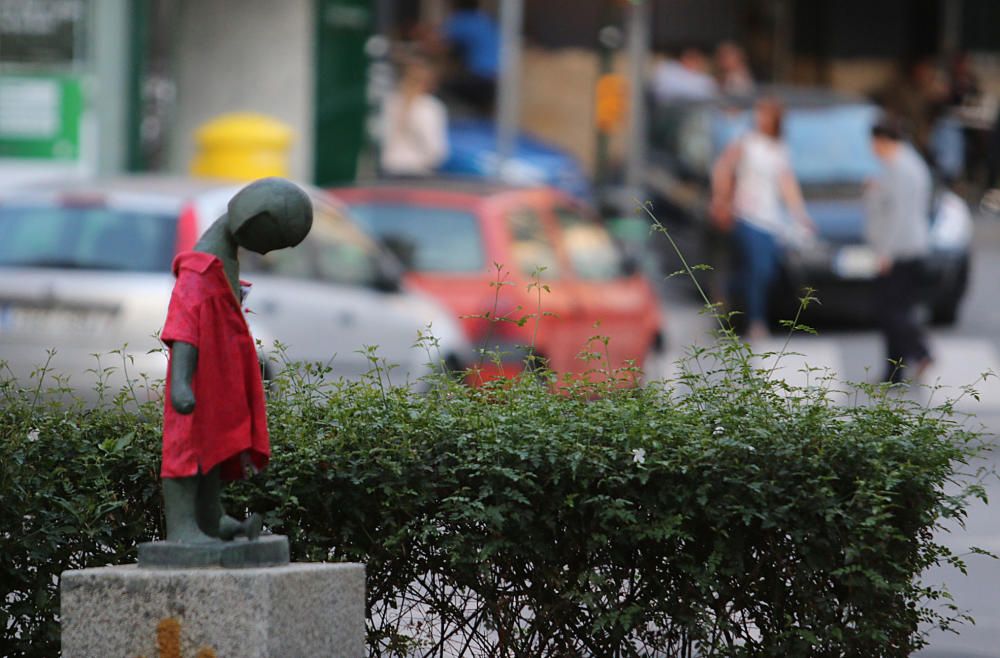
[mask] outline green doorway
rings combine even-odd
[[[314,182],[318,185],[342,184],[354,180],[360,153],[365,142],[364,127],[368,109],[366,95],[368,61],[365,51],[365,44],[372,33],[375,22],[371,0],[316,0],[317,21],[316,50],[315,147]]]

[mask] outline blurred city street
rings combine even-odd
[[[961,395],[963,387],[974,384],[981,400],[964,395],[955,410],[975,416],[968,419],[969,427],[981,427],[992,437],[1000,436],[1000,314],[995,285],[1000,279],[1000,221],[982,218],[977,222],[972,276],[968,294],[955,327],[934,329],[931,334],[935,363],[923,379],[928,387],[941,386],[932,396],[938,402]],[[1000,452],[992,452],[977,464],[970,464],[969,472],[981,467],[993,472],[983,480],[991,504],[975,503],[970,506],[966,528],[949,526],[937,539],[966,560],[968,576],[951,567],[939,567],[926,575],[925,582],[930,585],[944,585],[953,593],[955,606],[971,615],[977,623],[958,627],[958,634],[937,632],[930,634],[930,647],[917,655],[928,658],[994,658],[1000,654],[1000,617],[997,613],[1000,588],[1000,561],[968,551],[974,546],[1000,555],[1000,516],[995,508],[1000,496],[1000,482],[995,472],[1000,470]],[[830,371],[840,381],[874,382],[883,368],[883,347],[878,332],[870,328],[834,328],[818,325],[818,335],[795,335],[788,344],[788,355],[780,363],[779,374],[791,383],[806,384],[803,367]],[[714,322],[701,313],[682,276],[674,278],[661,288],[671,317],[671,359],[681,358],[687,345],[704,344]],[[780,351],[785,337],[776,335],[753,348],[758,352]],[[931,400],[930,391],[913,392],[917,400]]]
[[[0,0],[0,384],[43,397],[49,364],[60,376],[52,392],[100,405],[109,390],[160,403],[175,340],[162,333],[180,263],[196,252],[213,253],[205,236],[227,235],[225,274],[249,336],[244,349],[257,395],[282,362],[321,364],[322,377],[365,382],[391,362],[396,383],[423,395],[438,369],[482,382],[534,369],[538,357],[559,377],[590,377],[599,356],[617,373],[638,363],[653,378],[671,378],[690,347],[707,345],[717,324],[697,299],[673,249],[709,270],[696,275],[708,291],[738,309],[738,330],[775,374],[798,388],[828,381],[874,384],[891,377],[887,349],[920,373],[920,384],[894,390],[930,407],[951,400],[957,416],[992,441],[1000,432],[1000,0],[285,0]],[[937,539],[966,560],[968,575],[944,566],[925,574],[925,584],[950,589],[957,610],[976,619],[953,633],[933,632],[921,658],[1000,658],[1000,561],[974,551],[1000,552],[999,450],[966,467],[971,477],[980,476],[991,505],[972,503],[965,526],[942,528]],[[232,200],[247,183],[273,177],[288,179],[301,191],[303,232],[285,251],[242,241]],[[775,320],[792,317],[801,289],[814,289],[823,317],[803,317],[818,333],[778,333]],[[679,249],[650,228],[652,218],[678,239]],[[193,365],[184,386],[197,384]],[[264,209],[250,218],[275,219]]]

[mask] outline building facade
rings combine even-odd
[[[449,3],[443,0],[0,0],[0,180],[9,185],[26,176],[104,174],[130,170],[186,172],[194,154],[197,128],[220,114],[257,111],[287,124],[295,134],[288,160],[293,178],[325,184],[351,180],[366,146],[365,118],[371,109],[369,39],[378,32],[390,39],[406,39],[416,25],[432,26],[446,17]],[[670,54],[690,45],[709,51],[725,39],[744,45],[757,80],[820,85],[865,93],[886,82],[904,62],[928,56],[944,61],[957,52],[969,51],[986,91],[1000,97],[1000,3],[996,0],[643,0],[650,3],[649,39],[654,54]],[[524,47],[520,97],[522,127],[565,148],[591,166],[595,158],[593,94],[601,66],[600,32],[605,26],[621,26],[627,2],[620,0],[524,0]],[[611,138],[611,154],[621,154],[623,139],[618,134]],[[615,70],[625,73],[623,52],[612,55]],[[494,12],[504,0],[485,0],[483,6]]]

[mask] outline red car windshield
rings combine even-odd
[[[485,267],[483,240],[478,219],[472,212],[451,207],[384,203],[364,203],[351,206],[352,214],[367,231],[378,238],[401,258],[409,268],[422,272],[451,273],[470,273],[483,271]]]
[[[57,268],[157,272],[169,271],[176,241],[176,217],[162,214],[102,207],[67,207],[51,205],[0,206],[0,266],[53,267]]]

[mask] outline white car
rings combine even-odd
[[[192,247],[201,233],[225,212],[228,201],[241,186],[225,183],[156,177],[129,177],[115,180],[48,184],[0,196],[0,365],[0,381],[11,376],[22,383],[48,361],[52,371],[68,378],[69,387],[86,400],[94,400],[99,369],[110,391],[143,374],[153,381],[164,378],[167,360],[156,335],[162,327],[174,280],[169,268],[175,254]],[[342,207],[322,192],[304,186],[314,202],[314,223],[310,235],[299,247],[259,255],[241,251],[241,277],[253,283],[245,304],[251,330],[260,343],[264,364],[279,341],[288,360],[329,363],[333,377],[358,379],[373,368],[364,348],[377,345],[378,356],[396,367],[388,372],[393,384],[415,383],[439,363],[458,369],[469,363],[473,353],[454,318],[432,299],[402,287],[399,264],[351,220]],[[429,325],[437,345],[429,351],[412,346]]]

